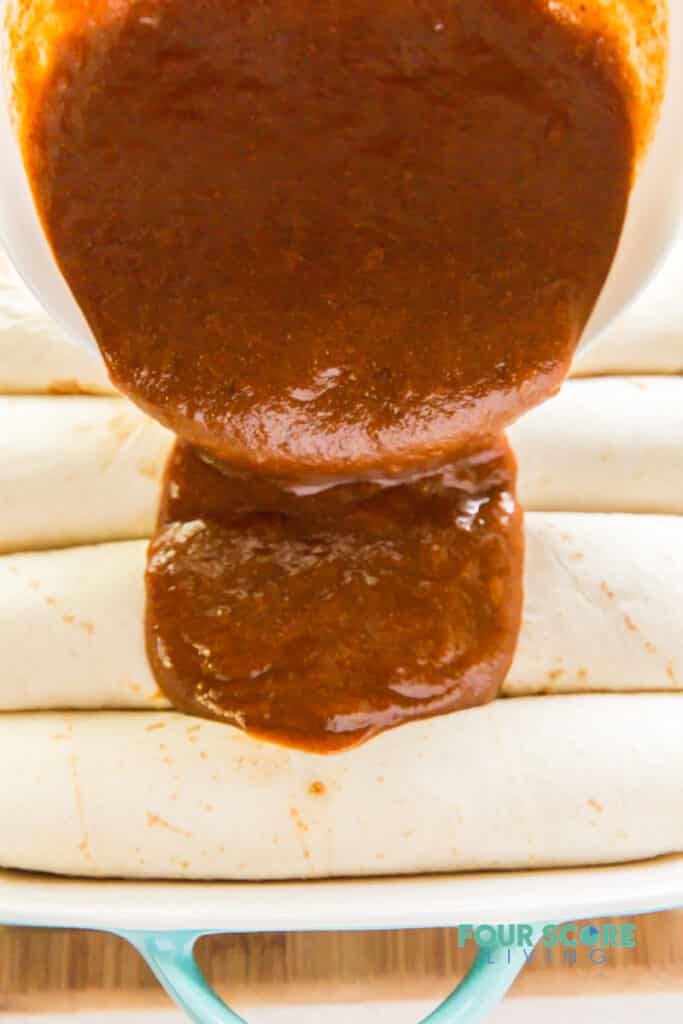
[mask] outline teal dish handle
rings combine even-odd
[[[247,1024],[245,1019],[229,1008],[212,990],[199,969],[194,956],[195,942],[206,933],[191,931],[184,932],[119,932],[121,936],[133,945],[145,959],[159,981],[174,1002],[197,1024]],[[468,974],[449,997],[420,1023],[422,1024],[479,1024],[484,1021],[506,993],[527,961],[531,947],[522,948],[489,945],[479,948],[476,959]],[[533,926],[533,944],[542,936],[543,924]]]

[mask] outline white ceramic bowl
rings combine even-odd
[[[683,215],[683,28],[683,0],[670,0],[671,56],[666,96],[656,135],[644,161],[632,195],[622,239],[611,272],[583,337],[581,347],[588,345],[635,299],[661,264],[677,234]],[[10,117],[7,66],[8,41],[2,27],[10,0],[0,0],[0,186],[0,239],[21,277],[45,309],[73,340],[97,351],[91,331],[54,261],[35,209]]]

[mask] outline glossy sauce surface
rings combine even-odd
[[[147,579],[147,645],[156,679],[179,709],[231,723],[270,740],[314,751],[336,751],[406,721],[477,705],[495,698],[515,651],[522,601],[522,525],[514,495],[515,463],[499,431],[558,388],[615,254],[631,184],[636,136],[624,66],[608,39],[553,15],[543,0],[258,0],[39,0],[25,5],[16,67],[23,151],[41,217],[61,268],[92,327],[112,377],[122,390],[181,437],[169,462],[157,534],[150,545]]]
[[[148,648],[157,679],[181,710],[230,722],[268,739],[323,752],[350,746],[401,722],[485,703],[496,695],[513,657],[521,610],[522,515],[514,500],[515,463],[502,438],[431,476],[390,487],[365,482],[340,485],[306,497],[284,492],[275,483],[252,476],[235,476],[206,462],[194,448],[179,442],[170,460],[159,529],[150,549],[147,577]]]

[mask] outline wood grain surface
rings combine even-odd
[[[465,971],[474,950],[458,951],[453,931],[443,929],[368,933],[280,934],[210,937],[199,943],[199,960],[208,977],[235,1008],[257,1005],[316,1002],[361,1002],[393,998],[437,1000],[446,994]],[[139,956],[119,938],[90,932],[8,928],[0,929],[0,1014],[21,1011],[41,1012],[116,1007],[163,1007],[168,1002]],[[516,983],[512,995],[535,995],[645,991],[683,991],[683,911],[631,919],[636,925],[637,948],[612,951],[604,966],[593,965],[579,953],[576,966],[562,963],[559,956],[549,965],[545,955],[533,959]]]

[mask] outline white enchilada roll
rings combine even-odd
[[[115,393],[101,361],[96,355],[71,341],[44,311],[17,275],[4,251],[0,248],[0,394],[76,394],[111,395]]]
[[[683,513],[683,377],[606,377],[567,382],[559,394],[518,421],[507,433],[518,460],[518,498],[525,508],[562,511]]]
[[[10,867],[88,876],[206,879],[277,879],[565,866],[624,862],[683,849],[683,746],[680,741],[683,695],[595,695],[507,700],[467,712],[403,726],[346,753],[324,756],[301,753],[257,741],[228,726],[171,713],[99,712],[0,715],[0,773],[12,783],[0,788],[0,864]]]
[[[162,427],[119,398],[49,397],[4,397],[0,398],[0,552],[150,536],[154,527],[161,479],[172,438]]]
[[[173,443],[173,435],[122,399],[0,397],[0,553],[150,536],[155,525],[165,463]],[[529,510],[683,513],[683,377],[643,377],[635,378],[601,378],[568,382],[559,395],[522,419],[508,432],[519,466],[518,492],[521,502]]]
[[[530,513],[526,518],[526,559],[523,622],[515,659],[502,689],[505,695],[544,693],[683,689],[683,633],[680,628],[680,610],[683,605],[683,517]],[[0,646],[4,659],[0,688],[0,711],[61,708],[151,708],[168,706],[156,685],[145,654],[144,622],[146,542],[138,541],[0,557]]]

